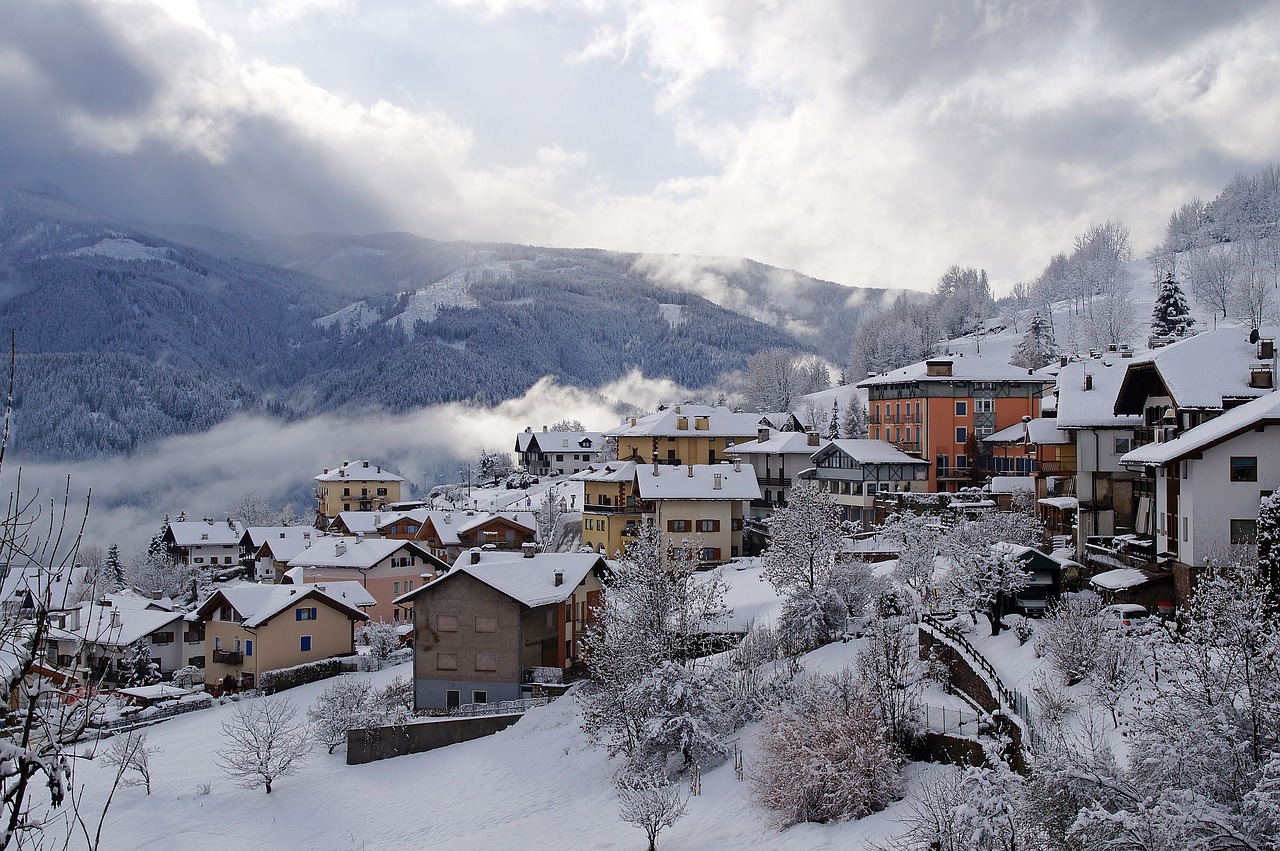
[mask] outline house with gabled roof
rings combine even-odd
[[[713,464],[725,459],[725,451],[729,446],[756,439],[760,425],[769,425],[760,413],[735,412],[726,407],[683,404],[660,410],[647,416],[629,418],[621,425],[605,432],[605,436],[617,439],[617,459],[672,465]]]
[[[179,520],[169,523],[164,530],[163,540],[175,560],[180,564],[207,570],[231,568],[241,563],[241,540],[246,529],[240,522],[229,518],[222,520],[206,518],[198,521]]]
[[[342,511],[370,511],[383,509],[401,499],[402,477],[367,460],[346,461],[332,470],[327,468],[315,477],[317,506],[316,527],[323,529]]]
[[[534,432],[530,426],[518,435],[514,446],[518,462],[529,473],[536,476],[567,475],[578,472],[597,462],[605,442],[604,433],[591,431],[575,432],[552,432],[544,425],[542,432]]]
[[[321,536],[288,561],[288,569],[301,568],[308,583],[350,580],[359,582],[378,602],[368,610],[370,617],[377,622],[399,623],[407,619],[408,611],[393,604],[394,599],[448,568],[447,563],[435,556],[421,542],[396,539]]]
[[[461,556],[450,571],[394,601],[413,610],[415,707],[419,709],[445,709],[468,703],[489,703],[529,696],[533,681],[562,678],[563,671],[579,663],[582,650],[581,639],[599,601],[602,579],[609,568],[603,556],[580,553],[536,553],[531,547],[521,554],[472,549]]]
[[[252,577],[258,581],[277,581],[277,565],[283,565],[323,533],[310,526],[277,526],[273,527],[246,527],[240,543],[246,567],[252,568]]]
[[[750,516],[754,519],[762,519],[771,515],[775,508],[784,506],[789,502],[791,487],[802,471],[812,468],[811,457],[826,441],[815,432],[795,431],[778,431],[768,426],[759,426],[756,439],[732,445],[724,451],[732,459],[738,459],[754,468],[762,494],[761,498],[750,503]]]
[[[1123,465],[1141,471],[1154,485],[1152,490],[1157,561],[1174,570],[1178,599],[1183,599],[1190,593],[1195,574],[1215,557],[1224,555],[1231,546],[1251,546],[1256,537],[1260,499],[1280,487],[1280,394],[1271,393],[1233,408],[1168,440],[1139,447],[1122,456]]]
[[[273,585],[242,583],[217,589],[196,611],[205,624],[205,682],[215,688],[225,690],[254,688],[264,672],[355,653],[354,628],[369,619],[342,591],[313,585]]]
[[[815,481],[819,488],[829,494],[834,504],[839,507],[845,520],[868,529],[875,520],[876,495],[880,493],[920,493],[927,488],[929,462],[907,454],[889,442],[869,439],[837,439],[827,441],[811,455],[808,467],[798,473],[798,478]]]
[[[120,680],[119,665],[140,641],[147,649],[151,660],[163,676],[187,665],[204,666],[203,633],[199,623],[174,608],[171,600],[147,598],[131,592],[117,592],[84,602],[55,616],[46,640],[46,654],[62,668],[72,671],[83,681]]]

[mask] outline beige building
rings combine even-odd
[[[422,542],[397,539],[322,536],[288,560],[287,570],[301,569],[305,582],[344,581],[358,581],[377,602],[367,612],[373,620],[394,623],[408,622],[409,609],[393,604],[394,599],[418,587],[449,567],[445,562],[432,554]]]
[[[384,509],[391,503],[400,501],[403,478],[396,474],[366,460],[343,461],[341,466],[331,470],[326,468],[321,475],[316,476],[317,527],[323,529],[342,511],[370,511]]]
[[[342,592],[303,585],[265,585],[243,583],[219,589],[196,611],[205,623],[205,683],[215,689],[254,688],[264,672],[354,653],[354,625],[369,619]]]
[[[728,408],[699,405],[677,405],[644,417],[633,417],[620,426],[605,432],[605,436],[617,438],[617,459],[673,465],[686,464],[714,464],[725,459],[725,449],[735,444],[755,440],[763,418],[762,414],[734,412]]]

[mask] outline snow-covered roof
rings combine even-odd
[[[449,572],[411,592],[395,599],[397,605],[402,604],[454,577],[465,573],[526,606],[534,607],[560,602],[568,598],[595,566],[605,563],[602,556],[588,553],[538,553],[530,559],[519,553],[472,550],[462,555]],[[562,572],[562,583],[557,585],[555,581],[557,571]],[[473,554],[478,554],[480,560],[475,564],[469,563]]]
[[[1135,568],[1119,568],[1100,573],[1090,578],[1090,584],[1102,589],[1114,591],[1136,587],[1143,584],[1151,579],[1152,575],[1146,571]]]
[[[871,377],[857,383],[857,387],[864,388],[880,385],[916,382],[992,381],[1045,385],[1052,380],[1044,374],[1029,374],[1027,369],[1012,366],[1001,358],[959,354],[955,356],[944,356],[932,358],[895,370]],[[936,374],[930,375],[932,365]],[[949,370],[945,368],[946,363],[951,365]]]
[[[175,546],[186,548],[201,546],[238,545],[246,529],[239,521],[206,519],[197,521],[177,521],[169,523],[169,530]]]
[[[748,464],[739,465],[725,463],[710,465],[664,465],[636,464],[636,481],[641,499],[648,500],[674,499],[683,500],[751,500],[760,498],[760,492],[754,468]]]
[[[572,432],[559,432],[546,431],[529,434],[522,433],[523,436],[532,438],[521,451],[530,451],[534,445],[538,451],[545,453],[568,452],[594,452],[599,451],[604,441],[605,432],[594,431]]]
[[[376,600],[360,582],[352,580],[331,581],[327,580],[311,583],[306,582],[306,567],[299,566],[285,571],[283,584],[290,584],[296,587],[306,588],[314,587],[353,606],[361,608],[376,605]]]
[[[1064,496],[1058,497],[1047,497],[1038,499],[1037,502],[1040,504],[1064,510],[1078,509],[1079,504],[1078,497]]]
[[[213,594],[198,610],[201,615],[208,617],[221,596],[243,619],[243,625],[248,628],[260,626],[291,606],[309,599],[325,603],[357,620],[367,620],[368,616],[357,608],[355,603],[349,600],[339,591],[331,592],[323,590],[317,585],[271,585],[243,582],[235,585],[224,586]]]
[[[1222,410],[1228,401],[1252,398],[1268,394],[1271,388],[1250,387],[1250,367],[1260,364],[1257,344],[1248,341],[1249,331],[1243,328],[1224,328],[1204,332],[1133,358],[1130,362],[1118,396],[1116,410],[1138,414],[1147,395],[1145,391],[1154,373],[1164,385],[1177,409]],[[1275,339],[1280,328],[1262,328],[1260,337]]]
[[[989,485],[991,493],[1033,493],[1035,489],[1034,477],[1029,476],[993,476]]]
[[[326,482],[335,481],[376,481],[399,482],[405,481],[402,477],[377,465],[365,460],[355,460],[353,461],[344,461],[342,465],[314,477],[316,481]]]
[[[1057,408],[1057,420],[1059,429],[1094,428],[1138,428],[1144,423],[1142,415],[1119,415],[1115,413],[1116,400],[1130,360],[1106,353],[1103,357],[1070,362],[1059,371],[1057,382],[1058,395]]]
[[[814,453],[814,461],[839,451],[862,465],[878,464],[905,464],[921,466],[927,466],[929,462],[919,458],[909,455],[887,441],[870,439],[838,439],[827,441],[826,445]]]
[[[304,539],[309,539],[320,534],[314,527],[301,525],[293,526],[251,526],[246,528],[243,537],[247,538],[251,546],[256,550],[269,540]]]
[[[53,628],[49,630],[50,637],[59,640],[74,640],[107,647],[124,647],[168,626],[184,620],[184,613],[149,605],[152,601],[132,595],[113,594],[98,600],[84,602],[78,606],[79,625],[73,629]]]
[[[461,542],[458,536],[459,525],[466,522],[468,518],[465,510],[432,510],[427,513],[427,518],[431,523],[437,537],[443,546],[461,546]]]
[[[335,518],[335,522],[339,522],[352,535],[376,535],[380,528],[404,516],[405,512],[389,511],[341,511]]]
[[[22,603],[29,591],[36,604],[46,601],[51,608],[59,608],[71,602],[76,585],[84,579],[87,569],[69,566],[61,570],[53,571],[36,564],[18,565],[0,564],[0,575],[4,576],[0,584],[0,603]]]
[[[1120,460],[1123,465],[1159,465],[1175,461],[1262,425],[1280,425],[1280,393],[1272,392],[1265,396],[1235,407],[1208,421],[1186,431],[1171,441],[1147,444],[1125,454]]]
[[[804,432],[778,432],[771,430],[769,436],[764,442],[758,439],[735,444],[725,449],[725,453],[730,455],[757,454],[769,454],[773,455],[784,454],[811,455],[819,450],[822,445],[828,442],[826,438],[819,438],[816,444],[810,443],[808,434]]]
[[[196,689],[179,687],[166,683],[158,683],[151,685],[116,689],[117,693],[126,696],[151,701],[166,699],[177,699],[197,692]]]
[[[997,443],[1018,443],[1029,439],[1028,443],[1042,445],[1063,445],[1072,443],[1071,435],[1060,428],[1056,420],[1052,418],[1037,417],[1025,423],[1019,422],[998,431],[984,438],[984,442]]]
[[[369,569],[402,548],[409,548],[419,555],[427,556],[427,551],[419,544],[412,541],[397,539],[365,538],[354,536],[340,537],[322,537],[287,561],[291,567],[302,565],[306,566],[359,569]]]
[[[457,526],[457,533],[461,535],[498,519],[504,520],[533,532],[537,532],[537,522],[533,511],[525,511],[508,510],[494,513],[486,512],[475,512],[473,517],[464,512],[463,516],[455,519],[463,521]]]
[[[380,531],[400,521],[405,520],[422,525],[430,514],[429,509],[422,507],[407,509],[396,509],[373,513],[381,515],[382,519],[375,522],[376,528]]]
[[[742,437],[756,434],[761,424],[763,414],[735,412],[729,408],[687,404],[677,406],[636,419],[633,426],[629,418],[624,424],[603,433],[607,436],[622,437],[684,436],[689,437]],[[684,427],[679,428],[680,420],[685,420]],[[703,424],[698,418],[706,418]]]
[[[615,461],[606,463],[599,467],[592,466],[571,476],[571,480],[609,483],[629,483],[634,479],[636,462],[631,461]]]

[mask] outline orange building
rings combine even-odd
[[[870,438],[888,441],[909,454],[930,461],[928,485],[930,491],[957,491],[960,487],[981,484],[994,472],[989,447],[983,439],[1002,429],[1022,421],[1023,416],[1039,417],[1041,398],[1054,379],[992,359],[959,356],[932,359],[866,379],[857,385],[867,393]]]

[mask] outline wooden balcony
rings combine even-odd
[[[213,663],[237,665],[243,662],[243,651],[232,651],[216,649],[213,652]]]

